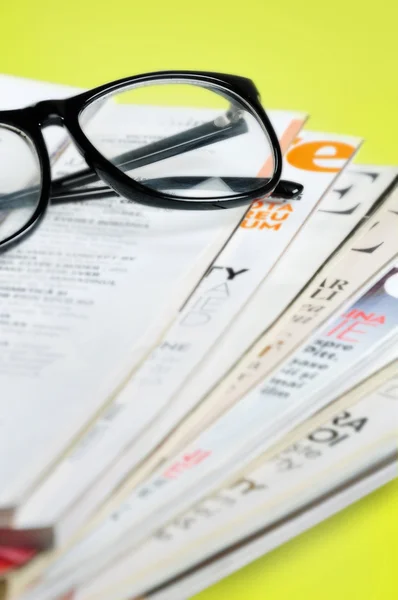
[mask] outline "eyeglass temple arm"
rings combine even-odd
[[[224,116],[182,132],[148,144],[141,148],[131,150],[112,158],[111,162],[123,171],[135,169],[162,160],[227,139],[246,133],[248,129],[246,122],[237,111],[230,110]],[[96,182],[100,179],[95,171],[88,168],[54,180],[52,186],[53,192],[61,191],[61,189],[78,187]]]
[[[105,185],[95,186],[97,187],[83,188],[63,188],[51,194],[51,203],[65,203],[83,201],[98,200],[110,197],[118,197],[118,194],[111,188]],[[150,184],[153,189],[180,189],[185,190],[190,189],[208,180],[208,177],[192,176],[184,177],[166,177],[162,178],[146,179],[145,183]],[[279,199],[284,200],[290,200],[297,199],[303,191],[303,186],[297,183],[284,180],[280,180],[277,186],[271,195],[270,199],[274,201]],[[262,185],[269,180],[268,178],[246,177],[227,177],[220,178],[232,191],[239,192],[247,189],[249,185],[255,182],[257,186],[260,180]],[[31,188],[22,192],[0,195],[0,209],[12,209],[15,205],[15,200],[18,199],[19,203],[25,202],[29,204],[32,193],[35,194],[35,190]]]
[[[214,120],[192,128],[177,134],[169,136],[140,148],[128,151],[112,158],[112,163],[116,166],[125,171],[151,164],[183,153],[192,150],[207,146],[214,143],[240,135],[248,131],[247,125],[241,114],[232,107],[229,111]],[[51,197],[55,197],[61,193],[94,183],[101,179],[92,168],[86,168],[53,180],[51,187]],[[37,188],[28,188],[22,191],[6,194],[1,197],[2,202],[7,201],[11,202],[17,199],[22,201],[32,193],[37,193]]]
[[[57,191],[51,195],[51,202],[63,203],[74,201],[83,201],[96,200],[119,195],[112,188],[105,185],[83,189],[79,188],[75,189],[67,189]],[[155,189],[174,189],[185,190],[190,189],[208,180],[208,177],[192,176],[184,177],[167,177],[161,178],[145,179],[144,183]],[[272,199],[292,200],[296,198],[303,192],[303,187],[301,184],[281,179],[271,196]],[[227,177],[220,178],[232,191],[237,192],[244,191],[252,182],[264,184],[270,180],[268,178],[246,177]]]
[[[233,108],[224,115],[212,121],[147,145],[141,148],[123,153],[113,159],[114,164],[124,170],[141,167],[191,150],[200,148],[247,132],[247,125],[240,113]],[[54,180],[52,184],[51,199],[61,201],[84,200],[104,197],[109,194],[114,195],[112,190],[106,186],[101,186],[95,190],[79,189],[83,186],[99,181],[98,173],[88,168]],[[281,180],[277,186],[273,195],[285,199],[293,199],[303,190],[301,185]],[[0,198],[2,202],[7,201],[11,202],[17,199],[21,201],[35,191],[34,188],[8,194]],[[243,183],[248,178],[238,178]],[[177,185],[175,177],[173,185]],[[183,178],[179,178],[181,183]],[[188,187],[185,183],[183,187]]]

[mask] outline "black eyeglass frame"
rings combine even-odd
[[[43,136],[42,129],[53,124],[65,127],[90,170],[96,174],[95,179],[101,179],[117,193],[132,201],[156,207],[189,210],[201,210],[222,209],[249,204],[251,201],[269,196],[275,189],[281,179],[282,167],[282,154],[278,138],[268,117],[261,104],[258,90],[251,80],[241,76],[208,72],[184,71],[163,71],[128,77],[106,84],[65,99],[45,100],[21,109],[0,111],[0,124],[25,134],[35,148],[38,157],[41,174],[41,193],[36,209],[29,220],[19,231],[0,242],[1,250],[19,241],[37,225],[44,215],[52,197],[52,189],[60,180],[51,181],[51,172],[49,155]],[[208,85],[234,97],[258,118],[264,129],[270,143],[274,167],[272,176],[266,180],[264,184],[253,191],[237,193],[232,195],[191,202],[146,186],[128,176],[99,152],[84,134],[79,122],[80,115],[89,105],[102,97],[131,85],[163,81],[180,82]]]

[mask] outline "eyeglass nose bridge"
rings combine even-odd
[[[40,124],[40,126],[44,128],[50,126],[56,125],[57,126],[64,126],[64,110],[65,100],[45,100],[39,102],[35,105],[32,108],[35,114],[36,119]]]

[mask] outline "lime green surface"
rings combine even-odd
[[[305,110],[313,115],[308,127],[364,136],[367,140],[358,158],[363,162],[398,163],[397,139],[398,135],[397,32],[398,0],[333,0],[247,0],[243,2],[207,0],[192,2],[178,0],[151,2],[128,0],[70,0],[64,3],[45,0],[2,0],[0,8],[0,72],[87,87],[123,76],[152,70],[187,68],[241,73],[251,77],[258,83],[265,106]],[[398,487],[397,481],[197,597],[201,600],[294,600],[315,597],[325,600],[390,600],[398,598]]]

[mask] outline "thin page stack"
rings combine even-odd
[[[296,111],[268,111],[284,152],[284,177],[303,184],[302,196],[288,203],[273,198],[226,211],[175,211],[142,206],[117,198],[53,205],[38,232],[19,246],[0,256],[0,384],[1,447],[0,482],[0,568],[3,599],[42,600],[116,600],[146,598],[176,600],[187,598],[391,480],[397,475],[398,321],[398,168],[351,163],[362,141],[354,137],[302,129],[307,116]],[[127,129],[129,111],[135,110],[147,121],[148,106],[119,105],[104,120],[96,116],[95,135],[117,150],[142,131]],[[74,89],[4,76],[0,80],[4,108],[15,107],[23,89],[27,102],[72,94]],[[82,159],[58,130],[47,136],[55,176],[70,173],[82,166]],[[185,117],[182,108],[158,106],[150,137],[172,134]],[[197,111],[198,122],[208,118],[205,108]]]

